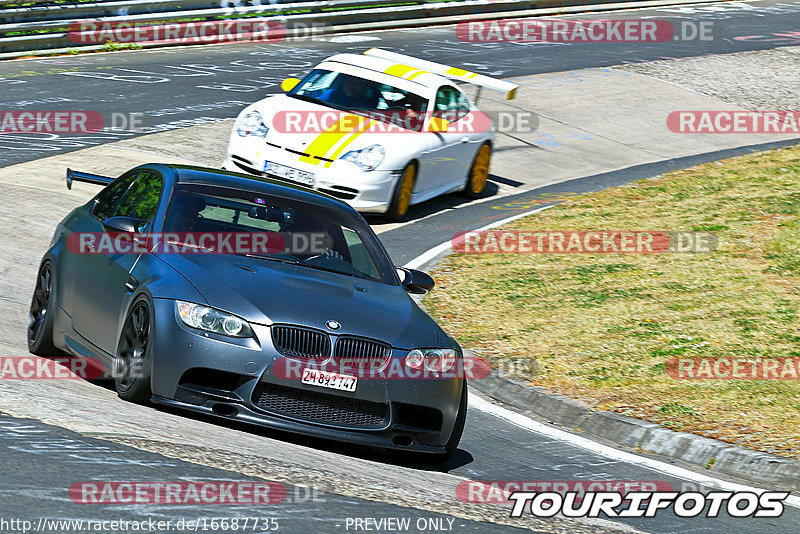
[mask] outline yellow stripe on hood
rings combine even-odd
[[[316,157],[326,157],[335,145],[347,135],[361,128],[366,118],[358,115],[348,113],[327,128],[314,139],[305,151],[311,156],[301,156],[299,161],[316,165],[321,161]]]

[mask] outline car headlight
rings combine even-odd
[[[340,159],[351,162],[368,171],[375,169],[384,159],[385,155],[385,151],[381,145],[372,145],[371,146],[358,150],[350,151],[343,155]]]
[[[265,137],[269,130],[269,128],[265,125],[261,114],[257,111],[250,111],[237,121],[237,131],[239,136],[244,137],[252,136],[261,137]]]
[[[452,370],[456,362],[456,353],[454,349],[444,349],[438,348],[434,349],[416,349],[409,352],[404,359],[405,366],[415,370],[419,370],[423,368],[427,371],[438,373],[445,373]]]
[[[183,323],[191,327],[223,335],[242,338],[252,336],[253,332],[249,324],[244,319],[207,306],[181,301],[176,301],[176,310]]]

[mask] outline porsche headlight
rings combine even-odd
[[[251,327],[244,319],[213,308],[197,304],[181,301],[176,301],[176,310],[183,323],[191,327],[223,335],[242,338],[247,337],[251,337],[253,333]]]
[[[452,349],[445,349],[437,348],[435,349],[417,349],[410,351],[404,360],[405,365],[410,368],[415,370],[419,370],[423,368],[427,371],[438,373],[446,373],[452,370],[456,362],[456,352]]]
[[[237,121],[237,132],[240,137],[256,136],[257,137],[265,137],[269,130],[269,129],[264,123],[261,114],[257,111],[250,111]]]
[[[350,151],[343,155],[340,159],[351,162],[368,171],[375,169],[384,159],[385,155],[385,151],[381,145],[372,145],[371,146],[358,150]]]

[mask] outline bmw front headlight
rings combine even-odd
[[[176,310],[183,323],[191,327],[223,335],[242,338],[246,337],[250,337],[254,334],[249,324],[244,319],[213,308],[198,304],[181,301],[176,301]]]
[[[456,352],[454,349],[432,348],[426,349],[416,349],[409,352],[406,356],[404,360],[405,365],[411,369],[416,370],[420,370],[424,368],[427,371],[437,373],[446,373],[452,370],[456,362]]]
[[[385,151],[381,145],[372,145],[362,149],[350,151],[343,155],[340,159],[353,163],[367,171],[370,171],[376,168],[384,159],[385,155]]]
[[[269,128],[265,125],[262,117],[259,112],[254,110],[249,112],[237,121],[237,132],[240,137],[256,136],[257,137],[265,137],[269,130]]]

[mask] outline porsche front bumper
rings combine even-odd
[[[343,200],[360,212],[384,213],[388,210],[400,170],[375,170],[365,171],[356,165],[347,161],[338,160],[311,164],[300,160],[297,153],[285,149],[264,144],[262,139],[254,140],[244,139],[232,144],[229,155],[222,166],[226,170],[268,177],[308,186],[309,185],[264,172],[266,161],[315,175],[315,182],[312,188]]]

